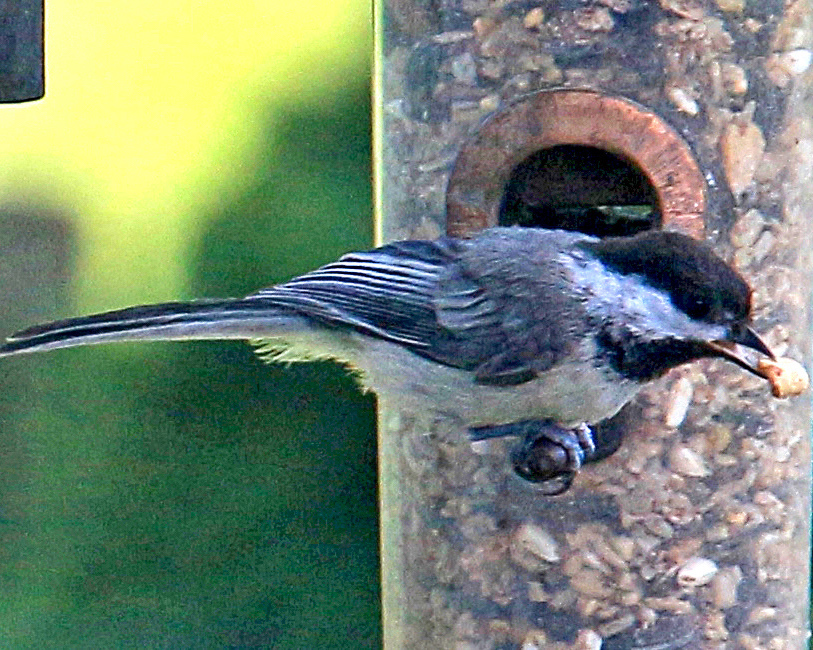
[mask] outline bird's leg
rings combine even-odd
[[[515,472],[524,479],[539,484],[546,494],[551,495],[560,494],[569,488],[576,473],[584,463],[593,459],[596,449],[591,428],[586,423],[572,429],[565,428],[551,420],[530,420],[510,424],[470,428],[470,436],[473,441],[506,436],[519,436],[523,441],[512,451],[512,460]]]

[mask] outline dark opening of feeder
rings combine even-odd
[[[500,206],[499,225],[515,225],[575,231],[602,237],[634,234],[648,229],[660,227],[660,213],[657,192],[641,169],[625,157],[599,148],[580,145],[557,145],[534,152],[512,170]]]
[[[705,180],[685,140],[654,112],[630,100],[591,91],[566,89],[533,93],[506,106],[483,123],[477,134],[460,149],[446,190],[447,234],[466,237],[482,229],[502,224],[565,229],[600,236],[633,234],[653,227],[677,230],[698,238],[704,234]]]

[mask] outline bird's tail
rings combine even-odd
[[[307,319],[268,301],[256,299],[248,299],[178,302],[139,306],[39,325],[17,332],[0,345],[0,357],[24,353],[84,345],[123,341],[188,340],[217,339],[261,339],[279,336],[307,324]]]

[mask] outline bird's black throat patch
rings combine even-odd
[[[596,336],[596,341],[599,352],[599,362],[605,362],[625,379],[640,382],[645,382],[658,378],[669,370],[682,364],[706,357],[714,356],[713,351],[701,342],[682,339],[664,339],[642,340],[627,329],[608,326],[601,329]]]

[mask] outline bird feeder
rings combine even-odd
[[[377,203],[380,240],[466,236],[493,225],[563,228],[606,237],[662,227],[708,240],[753,286],[754,326],[777,353],[809,364],[813,179],[813,72],[813,8],[808,1],[747,3],[742,0],[602,0],[595,2],[377,1],[376,114]],[[584,467],[567,493],[547,497],[512,472],[509,440],[470,443],[464,425],[443,413],[409,413],[388,402],[379,403],[384,633],[386,648],[557,649],[802,648],[808,639],[810,503],[810,399],[775,400],[764,382],[723,361],[703,361],[679,367],[654,384],[598,431],[605,459]]]

